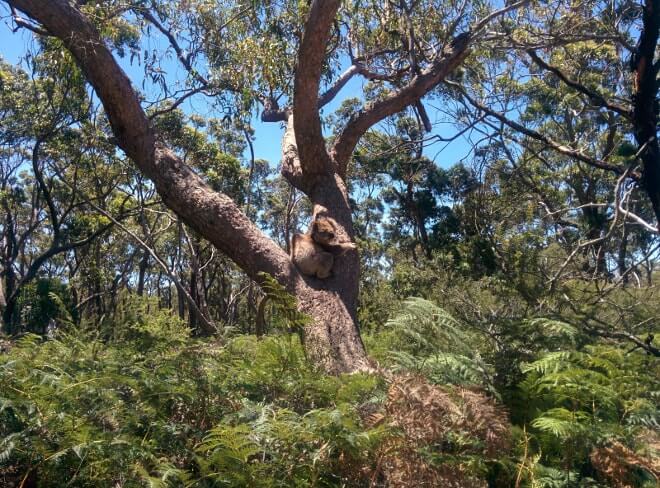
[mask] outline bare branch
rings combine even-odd
[[[619,177],[614,191],[615,199],[615,213],[608,230],[606,234],[602,236],[580,243],[569,255],[554,275],[550,282],[550,288],[553,290],[557,281],[565,269],[575,256],[580,250],[606,240],[611,236],[619,219],[619,214],[618,209],[620,208],[621,202],[620,189],[632,168],[627,168]]]
[[[180,46],[175,36],[147,9],[135,9],[139,14],[158,29],[168,40],[175,52],[178,58],[181,63],[194,79],[204,86],[208,86],[209,84],[207,80],[197,71],[193,67],[190,62],[190,57],[186,55],[184,51]]]
[[[622,339],[627,340],[635,344],[635,347],[628,352],[632,352],[637,349],[642,349],[648,353],[646,354],[652,355],[656,357],[660,357],[660,349],[656,348],[652,343],[653,336],[650,335],[651,340],[647,340],[643,341],[631,333],[620,331],[611,331],[600,328],[592,327],[587,331],[593,334],[602,337],[614,339]]]
[[[169,266],[160,257],[153,248],[149,245],[136,234],[117,220],[109,213],[89,200],[86,201],[96,211],[105,217],[125,233],[134,239],[154,260],[168,277],[175,285],[177,289],[185,298],[191,311],[197,319],[201,321],[206,329],[216,331],[218,330],[217,326],[210,321],[202,312],[193,298],[177,277],[175,273],[169,269]]]
[[[542,142],[550,148],[560,153],[573,158],[594,167],[609,171],[617,175],[623,175],[625,168],[611,164],[596,158],[591,157],[578,150],[562,145],[550,138],[534,130],[528,128],[510,119],[503,114],[494,110],[479,102],[469,95],[458,83],[446,81],[446,84],[457,89],[471,105],[488,115],[495,118],[509,127],[531,138]],[[640,175],[634,174],[629,174],[628,177],[634,180],[638,180]]]
[[[624,219],[629,218],[647,230],[653,233],[659,233],[660,231],[657,227],[652,225],[628,209],[628,204],[629,198],[632,193],[633,188],[627,191],[626,191],[617,206],[617,211],[623,214]]]
[[[171,112],[179,107],[184,101],[193,96],[204,91],[206,87],[199,87],[194,89],[187,92],[183,95],[177,99],[168,107],[154,112],[149,115],[149,119],[152,120],[163,114]]]
[[[471,29],[471,34],[476,35],[480,31],[489,23],[494,19],[509,12],[527,4],[532,0],[522,0],[504,7],[491,13],[475,24]]]

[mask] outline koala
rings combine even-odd
[[[331,274],[331,270],[334,263],[334,257],[332,253],[326,251],[308,234],[294,234],[291,245],[291,258],[303,274],[310,276],[315,276],[320,279],[327,279]]]
[[[292,241],[291,252],[291,258],[303,274],[310,276],[315,276],[320,279],[327,279],[331,274],[335,256],[357,247],[352,243],[339,243],[336,238],[335,225],[329,217],[316,216],[306,234],[295,234]]]

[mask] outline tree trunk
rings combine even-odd
[[[198,278],[197,271],[191,263],[191,267],[189,275],[189,293],[193,301],[197,304],[199,304],[198,287]],[[188,322],[190,330],[194,333],[199,333],[198,329],[198,325],[197,316],[189,309],[188,318]]]
[[[143,296],[144,292],[146,272],[148,268],[149,260],[149,254],[147,250],[143,250],[141,259],[139,265],[138,283],[137,284],[136,292],[138,296]]]
[[[180,159],[162,143],[143,110],[137,94],[90,21],[67,0],[3,0],[39,22],[51,34],[59,38],[71,52],[103,104],[118,145],[135,163],[143,174],[152,180],[164,203],[186,223],[231,259],[254,280],[259,281],[260,272],[268,273],[297,297],[300,310],[311,316],[312,322],[305,331],[304,343],[309,359],[328,372],[337,373],[368,369],[369,365],[356,323],[359,270],[359,258],[355,250],[337,257],[331,278],[323,280],[302,276],[284,250],[257,228],[228,196],[215,192]],[[354,241],[352,218],[344,179],[349,160],[358,141],[370,127],[413,104],[435,87],[466,58],[471,34],[461,34],[445,47],[427,69],[421,71],[399,90],[367,107],[350,121],[336,139],[329,154],[322,134],[319,108],[333,98],[337,91],[329,90],[330,95],[319,97],[320,80],[335,18],[341,0],[312,0],[300,46],[294,82],[293,107],[276,120],[289,122],[283,143],[284,157],[282,172],[289,182],[309,197],[314,205],[314,214],[323,213],[337,222],[337,233],[343,242]]]
[[[17,297],[7,300],[2,313],[4,326],[4,331],[8,334],[12,334],[16,332],[15,328],[17,320],[16,321],[17,301]]]
[[[178,287],[175,286],[176,293],[177,295],[178,315],[181,320],[185,320],[185,297],[182,290]],[[181,283],[185,282],[182,275],[180,278]]]
[[[6,303],[4,291],[4,286],[2,278],[2,273],[0,273],[0,311],[3,311],[6,306]]]
[[[654,62],[660,29],[660,0],[646,0],[643,10],[643,27],[636,52],[633,57],[632,67],[635,72],[633,120],[636,140],[640,148],[640,155],[643,167],[642,183],[651,202],[656,218],[656,227],[660,229],[660,147],[657,136],[658,126],[658,85],[657,77],[660,66],[660,61]]]

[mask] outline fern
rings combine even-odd
[[[10,459],[14,450],[16,446],[16,442],[20,440],[20,433],[14,433],[7,436],[0,440],[0,464],[4,463]]]
[[[53,292],[49,292],[48,296],[51,301],[56,309],[56,316],[59,322],[63,323],[62,324],[70,326],[74,324],[73,318],[66,305],[62,299],[57,293]]]
[[[588,346],[582,351],[549,353],[522,368],[527,376],[520,386],[529,403],[530,411],[537,411],[530,423],[537,433],[536,438],[542,447],[544,464],[551,465],[555,458],[575,469],[581,468],[577,461],[590,452],[606,452],[600,446],[607,445],[615,441],[624,442],[621,449],[628,449],[640,444],[640,436],[648,426],[657,425],[658,417],[656,390],[659,371],[656,362],[648,363],[642,368],[643,356],[626,354],[619,348]],[[601,469],[609,469],[611,463],[603,461]],[[621,468],[627,477],[631,468]],[[646,465],[641,457],[638,464]]]
[[[479,354],[473,351],[473,340],[466,331],[466,327],[444,310],[426,300],[419,298],[410,298],[405,302],[402,310],[385,324],[392,332],[395,338],[389,358],[394,364],[394,369],[400,371],[412,371],[420,373],[438,384],[469,384],[485,386],[494,392],[491,380],[491,369],[483,360]]]
[[[564,408],[554,408],[546,411],[543,415],[538,417],[532,421],[532,426],[544,432],[548,432],[561,439],[566,439],[577,436],[582,434],[586,428],[583,422],[589,419],[587,415],[581,412],[572,412]]]
[[[445,351],[451,350],[464,354],[470,354],[471,348],[462,325],[447,312],[425,299],[412,297],[406,300],[401,311],[387,322],[385,326],[394,330],[407,340],[410,353],[423,354],[440,350]]]
[[[535,372],[541,375],[543,375],[563,369],[569,364],[572,357],[574,357],[574,353],[563,351],[546,353],[543,357],[532,363],[520,366],[523,373]]]
[[[525,321],[525,325],[529,328],[540,330],[547,337],[555,337],[568,339],[574,344],[579,334],[578,328],[566,322],[545,318],[535,318]]]
[[[270,301],[279,315],[284,319],[286,325],[290,331],[301,334],[306,326],[311,322],[311,318],[307,315],[299,311],[296,298],[292,295],[278,282],[269,274],[262,272],[259,273],[260,285],[265,295],[265,299]]]

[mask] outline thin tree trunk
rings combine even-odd
[[[175,287],[177,293],[178,315],[181,320],[185,320],[185,298],[182,290],[177,287]],[[182,284],[184,281],[183,276],[179,276],[179,280]]]
[[[143,296],[144,292],[146,272],[148,268],[149,260],[149,253],[145,250],[143,250],[142,257],[139,264],[138,280],[136,292],[138,296]]]
[[[626,267],[627,250],[628,242],[628,227],[624,222],[623,227],[623,232],[619,246],[617,261],[617,265],[619,274],[622,278],[622,282],[624,286],[628,284],[629,280],[629,273]]]
[[[658,102],[657,98],[659,85],[657,79],[660,68],[660,61],[654,62],[660,30],[660,0],[646,0],[643,10],[643,27],[636,52],[633,58],[633,68],[635,72],[633,120],[636,140],[640,148],[640,155],[643,166],[643,174],[642,183],[651,202],[656,218],[657,226],[660,227],[660,147],[657,136],[658,126]]]

